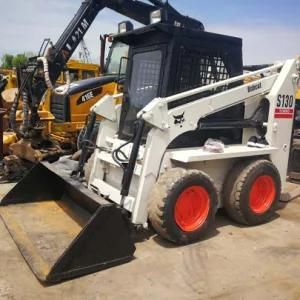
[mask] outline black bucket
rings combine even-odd
[[[34,273],[41,282],[52,283],[94,272],[121,264],[130,261],[133,257],[135,247],[130,237],[129,223],[120,208],[88,190],[77,181],[62,177],[41,163],[33,168],[1,201],[0,214],[7,228],[23,256]]]

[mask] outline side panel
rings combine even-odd
[[[200,170],[204,172],[210,176],[213,180],[217,188],[219,197],[219,201],[218,206],[219,208],[223,206],[222,201],[222,196],[223,184],[225,180],[230,174],[229,172],[238,159],[221,159],[223,160],[218,160],[206,161],[191,163],[179,163],[175,162],[172,163],[173,167],[179,167],[187,169],[191,169]]]
[[[85,122],[86,118],[90,111],[90,108],[96,103],[105,95],[107,94],[112,95],[114,92],[115,87],[115,83],[110,83],[93,89],[87,90],[77,94],[73,95],[70,96],[70,111],[71,117],[70,115],[71,122]]]
[[[295,60],[288,60],[284,66],[276,82],[267,97],[270,102],[270,110],[267,139],[271,145],[276,147],[280,150],[271,155],[271,159],[278,169],[280,173],[282,182],[285,182],[286,178],[289,156],[294,114],[295,104],[295,96],[296,82],[291,78],[296,72]]]

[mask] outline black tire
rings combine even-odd
[[[211,178],[203,172],[196,170],[187,170],[179,168],[175,168],[168,171],[161,176],[160,177],[155,185],[149,207],[149,219],[156,232],[166,239],[177,244],[187,244],[195,242],[199,240],[209,232],[215,224],[215,216],[218,204],[218,195],[217,190]],[[205,211],[204,216],[198,226],[187,231],[175,218],[178,218],[177,206],[182,198],[183,193],[191,189],[205,190],[205,201]],[[193,197],[197,196],[195,199],[199,199],[197,194],[193,193]],[[195,203],[199,206],[201,204]]]
[[[276,167],[268,160],[254,160],[236,164],[229,173],[223,187],[223,200],[224,207],[228,215],[235,221],[241,224],[252,226],[262,224],[268,222],[273,218],[280,199],[281,191],[281,181],[279,173]],[[259,180],[263,180],[258,184],[263,184],[267,177],[266,184],[259,194],[253,191],[255,185],[257,185]],[[256,197],[260,200],[255,200]],[[253,200],[259,202],[253,202]]]

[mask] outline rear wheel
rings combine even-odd
[[[264,160],[256,160],[240,164],[235,166],[228,175],[228,178],[224,185],[223,194],[224,206],[228,214],[231,218],[239,223],[247,225],[256,225],[264,223],[268,221],[273,217],[280,198],[281,190],[281,181],[279,173],[277,169],[270,161]]]
[[[206,174],[197,170],[188,170],[177,168],[168,171],[160,177],[156,184],[152,196],[149,212],[149,218],[155,230],[163,237],[178,244],[188,244],[199,240],[209,231],[214,224],[215,215],[218,201],[218,197],[216,188],[211,178]]]

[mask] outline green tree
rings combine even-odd
[[[28,61],[28,58],[34,56],[34,53],[32,52],[25,52],[27,53],[14,55],[8,54],[4,54],[1,59],[1,63],[0,67],[2,68],[11,69],[14,67],[17,67],[25,65]]]
[[[28,60],[28,59],[25,54],[18,54],[13,58],[12,63],[13,67],[20,67],[26,64]]]
[[[13,62],[14,56],[10,54],[4,54],[1,59],[2,63],[1,66],[2,68],[11,69],[13,68]]]

